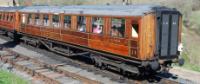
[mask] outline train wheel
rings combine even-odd
[[[124,76],[125,76],[125,71],[122,69],[120,69],[120,73]]]
[[[102,64],[100,67],[101,70],[105,70],[107,67],[107,65],[103,63]]]

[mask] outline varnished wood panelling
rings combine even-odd
[[[93,33],[89,34],[89,38],[87,39],[96,40],[104,41],[105,37],[105,36],[97,34],[91,34]]]
[[[129,46],[134,47],[138,47],[138,41],[135,41],[131,40],[131,45]]]
[[[19,12],[17,10],[15,13],[15,19],[14,17],[15,21],[14,19],[15,25],[15,30],[20,31],[19,27],[20,29],[19,16]]]
[[[126,26],[125,30],[126,28],[125,33],[125,37],[129,39],[131,38],[131,29],[132,27],[131,18],[127,18],[126,21],[125,25],[126,24],[125,28]]]
[[[109,40],[109,42],[120,45],[123,45],[128,46],[128,40],[124,38],[115,38],[111,37]]]
[[[76,31],[77,29],[77,16],[71,16],[71,18],[72,26],[70,27],[72,27],[71,30]]]
[[[61,30],[61,34],[65,34],[72,35],[83,38],[88,38],[88,34],[82,32],[72,31],[65,30]]]
[[[138,58],[138,49],[137,48],[139,47],[133,47],[129,50],[131,50],[131,56],[136,57],[134,58]]]
[[[139,37],[139,50],[140,48],[139,53],[139,58],[143,60],[145,60],[152,59],[152,58],[154,54],[153,54],[155,50],[155,18],[153,14],[149,14],[145,16],[144,16],[142,20],[142,29],[140,33],[140,35],[142,35],[140,39]]]
[[[9,30],[14,30],[14,23],[13,22],[5,21],[1,21],[1,27],[5,28]]]
[[[90,32],[90,29],[92,29],[91,26],[92,18],[90,16],[86,16],[86,32]]]
[[[74,44],[76,44],[84,46],[88,46],[88,40],[86,39],[80,38],[77,36],[71,35],[63,34],[61,35],[62,41]]]
[[[107,52],[121,55],[126,56],[128,56],[128,47],[127,46],[119,45],[111,43],[107,43],[97,40],[89,40],[89,47],[92,48],[99,50],[101,50]]]

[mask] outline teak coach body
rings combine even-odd
[[[115,68],[120,71],[126,73],[141,73],[161,70],[167,67],[172,63],[179,59],[179,55],[180,51],[179,48],[181,44],[181,27],[182,23],[181,19],[181,15],[176,9],[172,9],[164,7],[151,5],[129,5],[127,6],[39,6],[21,7],[17,7],[1,8],[0,13],[0,26],[2,31],[9,36],[15,39],[19,38],[27,43],[38,47],[42,45],[46,46],[48,49],[67,56],[71,56],[82,55],[90,57],[94,61],[95,65],[102,68],[106,68],[110,67]]]

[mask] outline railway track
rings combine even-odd
[[[65,64],[56,65],[52,65],[46,64],[42,62],[37,60],[37,59],[30,58],[26,56],[21,55],[7,49],[5,51],[9,52],[10,55],[6,55],[2,56],[2,61],[3,61],[10,64],[17,69],[27,72],[29,75],[34,76],[43,80],[47,83],[50,84],[63,84],[67,83],[69,84],[71,81],[71,84],[100,84],[100,82],[93,80],[91,80],[82,76],[78,75],[74,73],[69,72],[65,70],[60,69],[56,69],[60,71],[57,71],[53,70],[55,67],[64,65]],[[80,81],[75,81],[78,80]]]
[[[4,50],[10,54],[2,56],[2,61],[7,62],[11,64],[16,68],[20,70],[24,71],[33,76],[35,76],[43,80],[47,83],[52,84],[63,84],[67,82],[69,83],[71,81],[72,83],[79,84],[102,84],[100,83],[107,84],[130,84],[134,83],[138,84],[149,83],[154,83],[171,84],[175,84],[180,83],[176,80],[174,80],[160,76],[156,76],[156,78],[153,78],[152,81],[145,79],[133,79],[125,78],[120,75],[117,73],[112,72],[104,70],[101,70],[89,64],[81,62],[77,59],[73,58],[72,59],[58,55],[54,53],[39,49],[30,46],[24,45],[23,44],[20,46],[27,47],[22,49],[22,47],[11,44],[9,44],[9,40],[4,47],[5,46]],[[32,54],[34,53],[29,51],[32,50],[36,54]],[[10,39],[3,37],[4,39],[8,40]],[[27,48],[31,50],[27,51],[28,50],[25,49]],[[14,48],[10,48],[14,46],[16,47]],[[19,52],[22,51],[24,52]],[[40,54],[42,53],[43,55]],[[71,60],[74,59],[76,60]]]

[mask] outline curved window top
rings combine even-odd
[[[67,29],[71,28],[71,16],[64,16],[64,28]]]
[[[59,28],[60,26],[59,19],[59,15],[53,15],[52,22],[53,27],[55,28]]]
[[[124,37],[125,31],[125,19],[123,18],[112,18],[111,22],[112,20],[111,25],[111,36],[114,37],[122,37],[120,38]]]
[[[104,21],[103,18],[99,17],[93,17],[92,20],[92,32],[98,34],[103,34]]]
[[[84,16],[78,16],[77,19],[77,28],[79,32],[86,32],[86,17]]]

